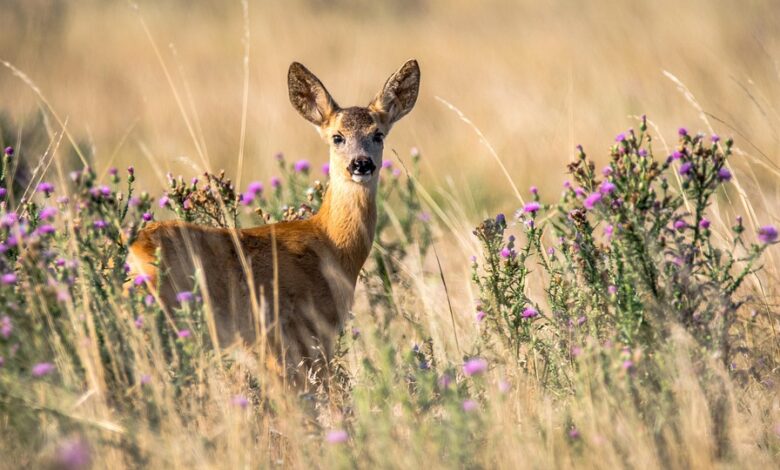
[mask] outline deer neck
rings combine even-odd
[[[377,183],[376,179],[367,185],[356,184],[350,181],[336,179],[332,179],[316,218],[322,229],[334,248],[345,273],[355,281],[372,247],[376,227],[377,215],[376,199]]]

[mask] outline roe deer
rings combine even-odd
[[[201,269],[220,344],[227,345],[239,339],[251,344],[260,339],[266,341],[276,358],[289,366],[290,376],[302,380],[301,369],[312,366],[318,359],[330,360],[333,341],[351,306],[358,275],[371,250],[376,224],[376,194],[383,153],[383,141],[395,122],[412,110],[418,95],[420,72],[416,60],[410,60],[391,76],[368,107],[339,107],[319,79],[301,64],[292,62],[288,74],[289,99],[296,110],[317,129],[330,148],[330,184],[318,213],[307,220],[284,222],[246,229],[222,229],[171,221],[151,224],[141,232],[130,248],[130,264],[137,274],[146,273],[165,307],[176,305],[177,292],[193,289],[195,268]]]

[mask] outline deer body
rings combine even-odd
[[[197,269],[202,273],[206,285],[201,287],[211,306],[220,344],[227,345],[239,340],[253,344],[261,334],[281,361],[292,367],[319,359],[329,360],[332,349],[332,343],[351,306],[358,275],[371,250],[376,223],[376,195],[384,138],[394,122],[410,111],[416,100],[419,83],[419,69],[415,61],[409,61],[390,77],[382,90],[368,107],[339,108],[319,80],[300,64],[292,63],[288,77],[291,102],[298,111],[317,128],[321,136],[330,143],[331,180],[320,210],[308,220],[280,223],[245,229],[220,229],[179,222],[153,223],[143,230],[130,248],[131,269],[149,276],[164,306],[177,305],[177,293],[193,289]]]

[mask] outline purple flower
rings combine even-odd
[[[778,237],[778,232],[776,228],[772,225],[768,225],[763,227],[759,228],[758,233],[758,237],[761,242],[767,244],[774,242]]]
[[[422,212],[418,215],[418,219],[423,222],[426,223],[430,222],[431,218],[431,217],[430,213],[426,212]]]
[[[641,149],[638,151],[638,155],[641,157],[645,157],[649,154],[648,153],[646,149]]]
[[[94,228],[98,230],[104,229],[108,226],[107,222],[101,219],[99,219],[93,222],[93,224]]]
[[[187,198],[183,201],[182,206],[182,208],[186,211],[191,210],[193,207],[191,200],[188,198]]]
[[[506,223],[506,219],[504,214],[503,213],[499,213],[496,217],[495,222],[497,223],[495,224],[503,225]]]
[[[235,395],[231,400],[231,404],[238,407],[242,408],[246,408],[249,404],[249,400],[245,397],[241,395]]]
[[[400,169],[396,168],[392,170],[392,176],[395,178],[399,177],[401,174],[401,173]]]
[[[134,176],[134,171],[135,171],[133,166],[129,166],[127,169],[127,171],[130,176]]]
[[[54,191],[54,187],[51,183],[47,182],[43,182],[39,183],[36,189],[38,192],[42,192],[47,196]]]
[[[139,317],[138,315],[134,321],[134,324],[137,329],[142,329],[144,324],[144,320],[143,316],[139,315]]]
[[[251,192],[246,192],[241,195],[240,203],[243,205],[247,206],[252,204],[255,198],[255,194]]]
[[[11,157],[14,155],[14,151],[13,147],[9,146],[4,149],[4,154],[9,157]]]
[[[383,160],[381,167],[387,169],[392,168],[393,164],[391,160]]]
[[[506,380],[502,378],[498,382],[498,388],[501,393],[504,394],[508,393],[511,389],[511,384]]]
[[[606,177],[607,176],[611,175],[613,172],[612,168],[609,166],[607,166],[602,169],[602,175]]]
[[[18,220],[18,215],[14,212],[10,212],[5,214],[0,222],[1,225],[5,227],[10,227],[16,224]]]
[[[447,389],[452,383],[452,377],[448,374],[445,373],[438,379],[438,383],[439,387],[443,389]]]
[[[682,232],[686,229],[688,225],[687,224],[684,220],[679,219],[674,222],[674,227],[678,232]]]
[[[537,316],[538,315],[538,311],[532,307],[528,306],[521,314],[521,318],[532,318]]]
[[[1,187],[0,188],[0,199],[5,198],[6,194],[7,194],[7,190],[5,188]]]
[[[5,285],[11,285],[16,283],[17,281],[17,277],[15,273],[7,273],[0,276],[0,282]]]
[[[611,295],[613,295],[617,293],[617,289],[618,290],[616,285],[609,285],[608,288],[608,293]]]
[[[463,401],[462,406],[463,410],[468,413],[476,411],[479,409],[479,405],[475,400],[469,399],[467,399]]]
[[[587,210],[592,210],[597,203],[599,203],[602,198],[602,194],[597,192],[591,194],[584,200],[583,204]]]
[[[76,470],[87,469],[91,467],[92,461],[90,449],[87,443],[81,437],[76,437],[64,441],[57,446],[54,459],[55,467],[59,469],[68,470]]]
[[[326,176],[329,176],[330,172],[330,167],[329,163],[326,163],[322,165],[321,169],[322,173]]]
[[[282,152],[278,152],[274,155],[276,160],[281,162],[282,161],[284,160],[284,155]]]
[[[45,224],[38,227],[37,230],[38,233],[44,235],[53,233],[56,231],[55,227],[49,224]]]
[[[679,151],[674,151],[671,157],[674,160],[678,160],[682,158],[683,156],[683,154]]]
[[[680,166],[679,170],[679,174],[684,176],[689,174],[693,168],[693,164],[690,162],[685,162]]]
[[[347,431],[339,429],[337,430],[331,430],[326,434],[325,439],[328,443],[333,444],[339,444],[346,443],[349,437]]]
[[[151,375],[147,374],[143,374],[140,378],[140,384],[142,385],[146,385],[150,384],[152,379]]]
[[[185,339],[190,337],[192,335],[191,334],[190,330],[186,329],[182,329],[177,332],[177,336],[180,338]]]
[[[511,250],[507,247],[505,247],[501,249],[500,255],[502,258],[507,259],[513,256],[513,254]]]
[[[614,228],[613,225],[609,224],[604,227],[603,232],[605,237],[609,240],[612,236],[614,232]]]
[[[57,369],[52,363],[45,362],[39,363],[34,365],[31,371],[31,376],[38,378],[45,376],[55,371]]]
[[[541,205],[538,201],[533,201],[526,204],[525,205],[523,209],[524,213],[530,213],[534,214],[541,209]]]
[[[529,190],[532,195],[534,195],[538,194],[538,189],[537,187],[532,185]]]
[[[178,302],[181,303],[187,303],[192,301],[194,297],[193,293],[190,291],[182,291],[178,293],[177,293],[176,297]]]
[[[148,212],[146,212],[142,214],[142,217],[143,221],[148,222],[152,220],[154,215]]]
[[[111,176],[117,176],[118,172],[118,170],[116,167],[112,167],[108,169],[110,170],[108,171]]]
[[[622,366],[623,369],[629,371],[627,370],[631,370],[634,366],[634,362],[629,359],[627,359],[623,361]]]
[[[420,157],[421,153],[419,149],[416,147],[412,147],[410,150],[410,154],[412,158],[416,159]]]
[[[720,141],[720,137],[718,135],[714,134],[711,137],[711,142],[714,143],[718,143]]]
[[[270,178],[270,183],[273,188],[279,188],[281,185],[281,181],[279,177],[274,176]]]
[[[477,322],[481,322],[485,318],[487,314],[483,310],[479,310],[476,314],[476,318]]]
[[[624,142],[626,139],[626,137],[624,133],[621,133],[617,135],[615,139],[616,142]]]
[[[705,230],[709,228],[710,226],[710,222],[708,219],[704,218],[702,218],[699,223],[699,226],[700,228]]]
[[[58,212],[56,208],[50,206],[46,206],[40,211],[39,216],[40,219],[50,219],[55,217],[57,213]]]
[[[142,273],[134,278],[134,285],[136,286],[140,286],[149,282],[153,279],[152,278],[151,276],[145,273]]]
[[[4,315],[0,321],[0,335],[5,339],[9,338],[13,331],[13,326],[10,318],[8,315]]]
[[[309,171],[310,165],[308,161],[304,159],[295,162],[294,167],[294,171],[301,173],[305,173]]]
[[[247,190],[248,192],[256,195],[260,193],[264,190],[264,186],[262,182],[254,181],[248,184]]]
[[[718,179],[721,181],[729,181],[732,177],[732,175],[729,169],[725,167],[723,167],[719,169],[718,174]]]
[[[580,433],[578,429],[574,426],[572,426],[568,433],[569,438],[573,440],[576,440],[580,438]]]
[[[486,360],[482,358],[472,358],[465,362],[463,366],[463,373],[467,376],[472,376],[479,375],[485,372],[488,368],[488,364]]]
[[[169,198],[167,195],[163,195],[159,200],[159,207],[164,208],[169,204]]]
[[[612,193],[616,188],[616,186],[611,182],[607,180],[605,180],[600,184],[599,188],[599,192],[604,195]]]
[[[680,127],[678,130],[678,135],[681,137],[683,137],[688,135],[688,131],[684,127]]]

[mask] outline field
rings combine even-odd
[[[0,0],[0,199],[0,468],[377,468],[613,468],[776,467],[780,461],[780,353],[777,230],[780,193],[780,10],[770,1],[541,2],[497,0],[405,0],[382,2],[303,0],[247,2]],[[209,327],[210,306],[196,291],[171,316],[124,270],[128,244],[149,220],[183,219],[224,226],[307,217],[303,204],[317,210],[326,184],[327,146],[289,104],[286,77],[292,60],[310,67],[341,105],[367,105],[390,74],[410,57],[419,60],[423,79],[416,107],[386,139],[377,237],[332,361],[330,387],[302,395],[280,383],[254,350],[215,348]],[[250,182],[262,182],[265,188],[241,203]],[[215,200],[204,187],[218,187],[229,179]]]

